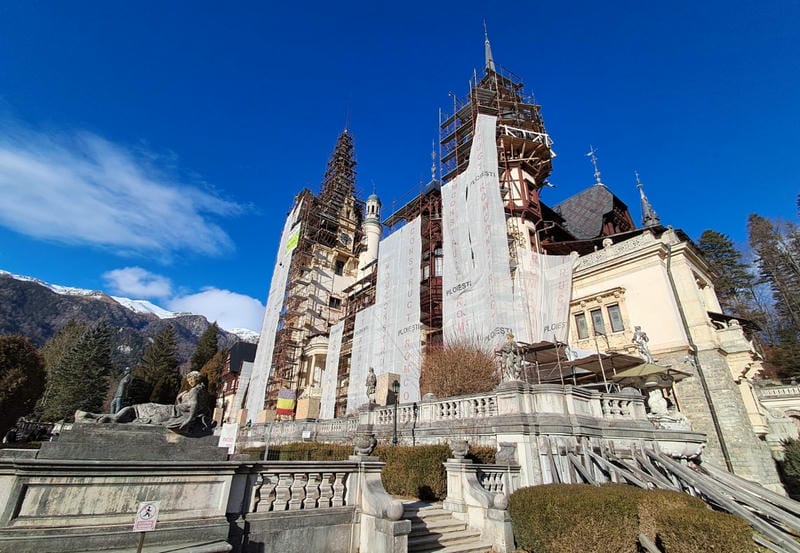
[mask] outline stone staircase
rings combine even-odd
[[[453,517],[449,511],[442,509],[440,504],[435,504],[418,501],[416,502],[404,502],[404,513],[403,518],[411,521],[411,532],[408,537],[408,553],[434,552],[445,553],[487,553],[492,549],[492,544],[481,539],[480,532],[468,528],[466,523]]]

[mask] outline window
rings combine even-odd
[[[434,269],[434,276],[438,276],[436,277],[442,276],[443,272],[443,258],[441,257],[436,257],[434,260],[435,264]]]
[[[422,267],[422,280],[428,280],[430,277],[430,265],[426,264]]]
[[[604,322],[601,309],[593,309],[590,313],[592,321],[593,329],[596,335],[605,335],[605,329]]]
[[[330,308],[339,309],[341,306],[341,300],[340,298],[332,297],[332,295],[329,299],[329,306]]]
[[[624,326],[621,313],[620,308],[618,304],[612,304],[607,307],[607,309],[611,325],[612,332],[620,332],[624,331]]]
[[[335,265],[335,274],[340,276],[343,275],[344,265],[345,267],[345,262],[341,260],[336,260]]]
[[[578,337],[580,339],[584,339],[589,337],[586,317],[584,313],[579,313],[575,315],[575,320]]]

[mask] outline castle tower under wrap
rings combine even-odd
[[[282,241],[273,274],[266,312],[247,397],[248,415],[254,422],[265,419],[262,413],[265,407],[274,408],[278,395],[309,398],[318,406],[310,409],[308,416],[317,417],[331,329],[344,317],[345,290],[356,281],[363,232],[362,225],[364,204],[355,197],[355,161],[352,135],[346,130],[340,135],[329,160],[319,197],[307,190],[300,192],[284,228],[287,246]]]

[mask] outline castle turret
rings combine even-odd
[[[380,213],[381,203],[379,197],[374,193],[368,197],[366,204],[366,210],[362,230],[366,247],[359,256],[359,271],[358,278],[365,276],[365,268],[378,258],[379,243],[382,235],[382,226],[380,220]]]

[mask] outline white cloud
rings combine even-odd
[[[117,269],[107,272],[102,275],[106,285],[115,293],[135,299],[144,298],[165,298],[170,296],[172,292],[171,280],[166,277],[152,273],[140,267],[127,267],[121,269]]]
[[[218,254],[233,247],[231,239],[209,216],[234,216],[242,211],[241,207],[197,186],[183,183],[164,174],[154,166],[158,158],[127,150],[91,133],[81,133],[73,136],[55,135],[5,128],[0,136],[0,225],[33,237],[69,243],[103,246],[126,252],[170,254],[177,251],[192,251],[204,254]]]
[[[220,327],[225,329],[242,328],[260,331],[265,308],[263,304],[258,300],[249,296],[225,290],[209,287],[198,293],[173,298],[167,302],[167,309],[178,312],[190,312],[203,315],[211,321],[216,321]]]

